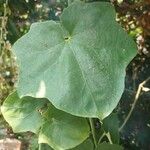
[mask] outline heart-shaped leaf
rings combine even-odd
[[[23,132],[30,131],[36,133],[37,133],[40,127],[42,122],[42,118],[40,113],[39,111],[43,106],[46,102],[44,99],[37,99],[30,97],[23,97],[21,100],[18,96],[17,92],[13,92],[15,93],[10,94],[4,102],[2,106],[1,107],[1,111],[5,119],[9,124],[12,128],[14,132]]]
[[[17,92],[13,92],[15,93],[10,94],[1,107],[1,110],[3,115],[5,119],[10,125],[12,128],[14,132],[23,132],[30,131],[38,134],[39,138],[39,143],[46,143],[52,147],[52,148],[57,149],[59,150],[72,148],[78,145],[84,141],[89,135],[90,131],[89,126],[86,119],[74,116],[67,113],[59,110],[54,107],[47,99],[41,98],[35,98],[27,96],[20,99],[18,96]]]
[[[62,150],[75,147],[76,146],[83,142],[89,135],[90,130],[87,122],[85,119],[73,116],[62,111],[58,110],[51,105],[49,105],[49,107],[47,111],[44,115],[45,119],[45,121],[42,126],[39,135],[39,143],[45,143],[49,144],[52,148],[59,150]]]
[[[116,106],[122,94],[124,87],[125,69],[128,64],[135,55],[136,51],[136,47],[133,41],[115,21],[115,13],[114,9],[110,3],[98,2],[89,3],[79,2],[75,2],[65,9],[60,19],[60,23],[56,23],[52,21],[48,21],[40,23],[34,23],[27,34],[17,41],[13,47],[16,54],[20,69],[18,87],[19,96],[27,95],[37,97],[45,97],[49,99],[55,107],[74,115],[86,117],[98,117],[102,119],[109,115]]]

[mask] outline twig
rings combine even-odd
[[[114,144],[113,143],[111,139],[110,133],[109,132],[105,134],[107,137],[110,143],[110,144]]]
[[[144,85],[150,80],[150,77],[146,79],[146,80],[139,84],[139,86],[136,94],[135,97],[134,101],[130,110],[123,123],[119,129],[120,132],[124,127],[129,119],[132,113],[139,98],[139,97]]]
[[[98,144],[100,144],[102,139],[106,136],[110,144],[113,144],[110,133],[108,132],[107,134],[105,131],[99,139]]]
[[[38,150],[42,150],[42,143],[39,143],[39,147]]]
[[[106,136],[106,135],[105,131],[100,138],[99,137],[98,143],[99,145],[104,136]]]

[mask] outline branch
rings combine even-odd
[[[139,86],[136,94],[135,97],[134,101],[130,110],[123,123],[119,129],[120,132],[124,127],[129,119],[132,113],[139,98],[141,92],[144,86],[150,79],[150,77],[146,79],[146,80],[139,84]]]

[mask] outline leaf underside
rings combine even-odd
[[[110,3],[102,2],[85,3],[83,2],[75,2],[63,11],[59,23],[52,21],[48,21],[40,23],[36,23],[32,24],[29,32],[20,39],[14,44],[13,49],[17,57],[20,72],[17,91],[18,91],[20,97],[25,96],[32,96],[37,98],[46,97],[57,108],[74,115],[85,117],[98,117],[102,119],[108,116],[116,106],[122,94],[124,87],[125,69],[128,64],[135,55],[136,51],[135,43],[132,40],[115,21],[115,12]]]

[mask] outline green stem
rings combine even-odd
[[[112,144],[114,143],[112,141],[111,138],[109,131],[106,135],[111,145]]]
[[[104,135],[105,137],[106,135],[105,131],[100,138],[99,137],[98,144],[100,144],[102,139],[103,139]]]
[[[90,125],[93,139],[95,147],[97,147],[96,133],[95,131],[94,120],[91,118],[89,118]]]
[[[42,144],[40,142],[38,150],[42,150]]]

